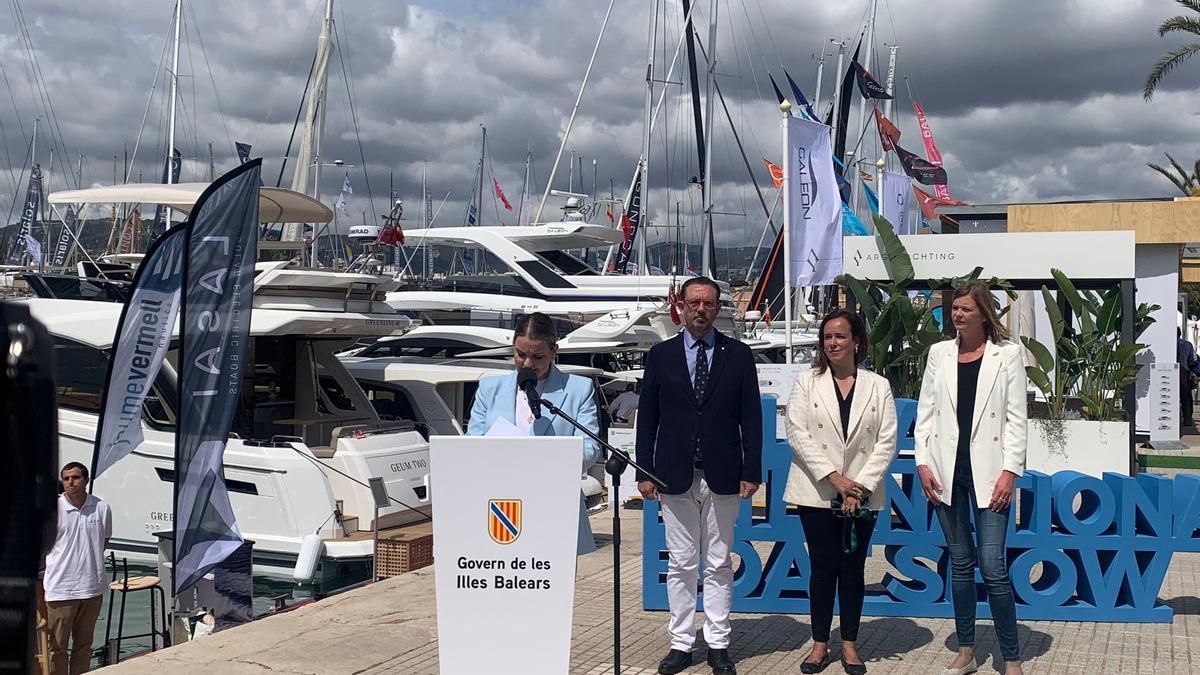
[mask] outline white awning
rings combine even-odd
[[[47,199],[52,204],[137,203],[162,204],[187,214],[209,184],[199,183],[160,184],[155,183],[134,183],[129,184],[53,192]],[[264,186],[260,188],[260,223],[327,223],[333,219],[333,212],[322,203],[310,197],[287,189]]]

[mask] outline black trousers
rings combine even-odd
[[[817,642],[829,642],[835,598],[839,599],[840,617],[840,633],[842,641],[857,641],[865,589],[864,571],[865,561],[875,524],[873,520],[837,518],[828,507],[818,508],[800,506],[799,513],[808,548],[811,568],[809,590],[813,640]],[[849,527],[857,529],[857,546],[853,552],[844,554],[843,541],[849,542]]]

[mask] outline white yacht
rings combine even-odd
[[[572,254],[569,250],[605,248],[621,243],[621,230],[574,220],[560,222],[528,226],[431,228],[406,231],[406,241],[413,246],[447,247],[459,251],[464,258],[474,259],[479,251],[482,270],[432,279],[403,278],[404,287],[388,295],[388,301],[400,311],[413,312],[429,324],[466,324],[510,326],[512,316],[540,311],[579,327],[614,311],[635,314],[648,326],[656,329],[658,341],[671,337],[679,328],[671,322],[667,301],[673,285],[677,288],[689,277],[684,276],[603,274]],[[718,328],[730,334],[741,334],[727,285],[719,281],[726,306],[718,320]]]
[[[428,443],[412,421],[380,413],[334,354],[361,337],[387,335],[410,328],[412,320],[392,310],[383,297],[396,283],[387,277],[299,269],[289,262],[258,263],[248,356],[254,363],[243,383],[242,396],[224,456],[225,478],[243,536],[253,541],[256,574],[290,575],[305,535],[319,533],[325,540],[320,582],[341,586],[369,576],[373,503],[366,479],[383,476],[394,504],[380,511],[380,528],[421,520],[429,514]],[[115,518],[111,547],[132,559],[156,559],[155,530],[172,528],[176,393],[172,351],[143,409],[144,443],[94,481],[94,492],[111,504]],[[61,461],[91,462],[109,352],[121,309],[120,303],[35,298],[24,301],[55,337]]]

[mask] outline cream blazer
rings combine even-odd
[[[813,370],[802,371],[794,382],[787,407],[786,430],[793,457],[783,498],[786,502],[803,506],[828,508],[838,493],[832,484],[823,478],[836,471],[873,491],[867,506],[872,510],[887,508],[884,477],[895,454],[897,425],[895,406],[890,384],[883,376],[859,368],[853,393],[847,436],[843,441],[840,413],[834,382],[829,370],[819,375]]]
[[[1002,471],[1006,470],[1020,476],[1025,468],[1027,437],[1027,380],[1021,346],[1007,341],[999,344],[988,342],[984,350],[977,385],[970,445],[971,465],[977,503],[982,508],[990,502],[992,491]],[[951,499],[959,433],[957,414],[958,373],[958,340],[936,343],[930,349],[922,383],[914,434],[916,464],[928,466],[943,487],[941,500],[948,505]]]

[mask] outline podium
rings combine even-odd
[[[430,476],[434,518],[434,557],[440,672],[446,675],[489,673],[560,674],[569,672],[583,441],[578,437],[490,437],[434,436],[430,439]]]

